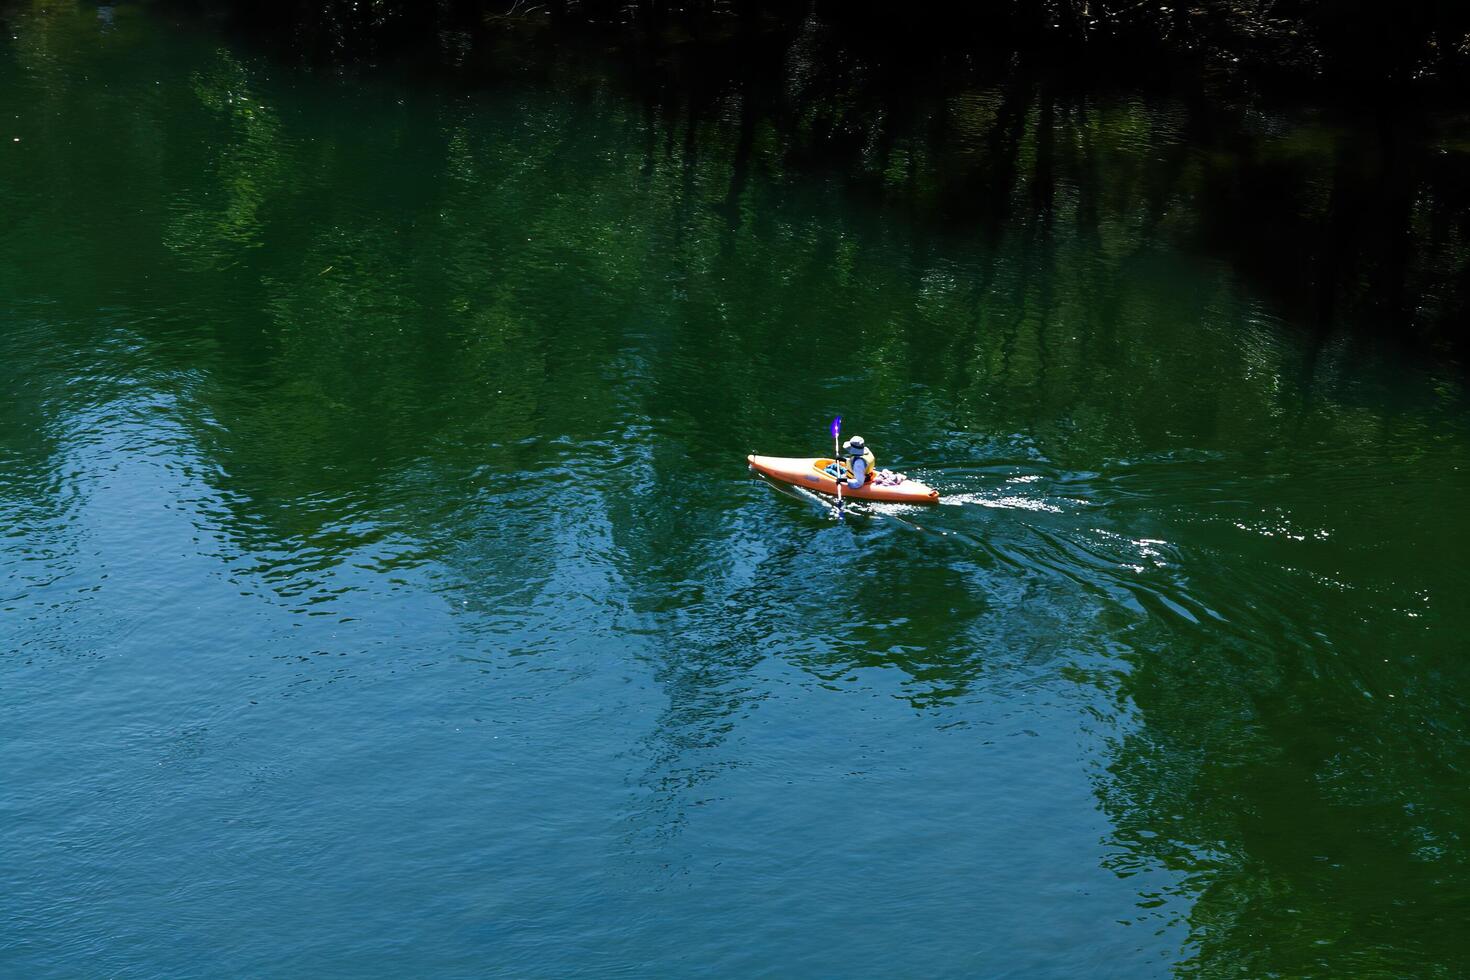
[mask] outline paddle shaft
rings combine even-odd
[[[844,481],[842,475],[842,463],[840,453],[840,432],[834,431],[834,461],[837,503],[840,520],[842,513],[842,506],[843,500],[842,489]]]

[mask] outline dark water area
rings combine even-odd
[[[1226,262],[1286,318],[1316,333],[1359,332],[1463,363],[1470,339],[1470,132],[1470,8],[1411,12],[1376,3],[1286,5],[1270,17],[1246,4],[1163,8],[1134,4],[949,5],[917,5],[901,16],[879,5],[768,2],[744,5],[580,2],[397,4],[199,2],[180,6],[286,60],[329,72],[400,71],[472,91],[533,77],[578,97],[612,90],[643,105],[695,153],[707,127],[736,133],[730,195],[738,197],[751,171],[828,176],[897,217],[973,238],[1025,224],[1046,235],[1058,221],[1089,229],[1115,221],[1190,253]],[[1095,8],[1089,44],[1068,43],[1068,7]],[[1188,25],[1138,21],[1183,16]],[[1159,32],[1175,34],[1173,47],[1159,47]]]
[[[310,69],[151,6],[0,6],[0,930],[0,974],[17,975],[1461,976],[1470,970],[1467,766],[1470,416],[1452,323],[1463,285],[1460,133],[1448,115],[1405,120],[1406,145],[1326,109],[1211,106],[1147,91],[1089,91],[1007,76],[903,103],[872,101],[860,68],[788,51],[774,76],[663,58],[655,71],[584,56],[508,57],[494,78]],[[818,454],[837,412],[891,465],[941,490],[938,507],[830,506],[750,477],[745,453]]]

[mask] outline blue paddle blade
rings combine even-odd
[[[837,416],[833,420],[831,427],[831,434],[834,439],[839,435],[841,422],[841,416]]]

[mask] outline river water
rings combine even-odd
[[[9,976],[317,975],[689,976],[1460,976],[1470,970],[1468,570],[1470,418],[1461,374],[1388,344],[1298,325],[1224,258],[1175,245],[1196,214],[1154,164],[1192,151],[1187,119],[1170,102],[1121,94],[1060,110],[1037,139],[1035,109],[1014,123],[1019,171],[981,207],[944,187],[966,220],[935,220],[922,147],[900,143],[864,165],[875,195],[822,168],[790,167],[780,131],[719,111],[695,125],[587,72],[473,89],[298,70],[141,7],[10,7],[0,50],[0,969]],[[830,507],[749,476],[744,454],[817,455],[836,413],[890,465],[941,490],[938,507]],[[1006,97],[980,88],[959,103],[943,153],[989,160]]]

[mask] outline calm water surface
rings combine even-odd
[[[1174,251],[1159,228],[1191,221],[1187,196],[1148,183],[1159,154],[1186,152],[1176,109],[1125,97],[1069,110],[1043,142],[1020,134],[1019,157],[1055,159],[1045,201],[1019,176],[1006,220],[968,231],[910,221],[820,173],[787,172],[778,132],[717,117],[695,125],[582,79],[461,91],[300,73],[140,8],[7,7],[0,62],[0,971],[10,976],[278,975],[735,976],[1460,976],[1470,971],[1469,627],[1470,417],[1460,376],[1284,322],[1227,267]],[[840,523],[825,505],[749,477],[744,453],[817,454],[836,412],[890,464],[942,490],[937,509],[862,509]],[[977,121],[1000,112],[993,93],[975,92]],[[894,181],[926,162],[895,154]]]

